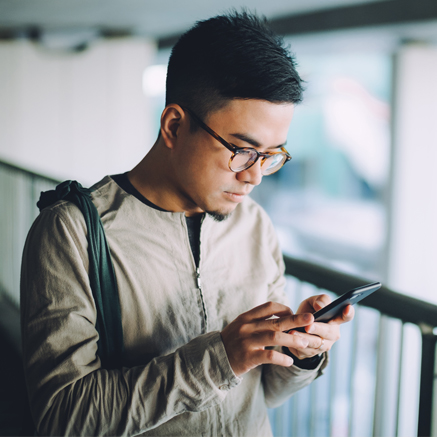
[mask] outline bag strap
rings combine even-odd
[[[84,216],[88,232],[89,279],[97,311],[96,329],[99,333],[98,348],[97,352],[101,360],[102,367],[106,369],[122,368],[122,359],[124,350],[120,303],[117,284],[113,265],[103,226],[97,210],[91,199],[91,189],[84,188],[76,181],[68,180],[58,185],[55,190],[42,192],[37,205],[40,210],[62,199],[70,201],[80,209]]]

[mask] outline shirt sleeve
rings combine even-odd
[[[263,365],[263,382],[266,405],[270,408],[274,408],[280,405],[295,393],[308,385],[323,373],[323,369],[328,365],[328,356],[325,352],[320,362],[314,369],[304,369],[294,364],[289,367],[285,367],[274,365]],[[287,297],[284,290],[286,281],[285,276],[285,266],[282,253],[272,224],[269,222],[266,232],[270,245],[270,249],[276,265],[277,269],[275,280],[269,285],[269,300],[278,302],[289,305]],[[283,352],[281,347],[277,347],[278,352]]]
[[[35,222],[28,236],[23,255],[21,283],[21,311],[24,365],[32,415],[39,435],[135,435],[152,429],[182,413],[202,411],[223,401],[228,391],[242,381],[231,370],[219,332],[213,332],[199,336],[169,355],[158,357],[144,365],[116,370],[102,369],[97,353],[98,334],[95,328],[96,311],[88,278],[88,264],[85,222],[79,210],[70,203],[68,216],[64,208],[52,207],[43,211]]]

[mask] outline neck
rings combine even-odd
[[[162,208],[167,211],[178,212],[183,212],[190,209],[185,205],[177,188],[177,182],[175,179],[175,172],[171,165],[170,150],[166,147],[161,135],[146,156],[142,160],[139,164],[128,173],[128,177],[133,186],[146,198],[154,204]]]

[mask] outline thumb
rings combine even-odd
[[[316,296],[316,298],[313,303],[313,309],[317,311],[323,308],[327,305],[328,305],[330,300],[328,296],[325,294],[321,294],[323,295]]]

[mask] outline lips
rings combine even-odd
[[[248,189],[250,190],[247,190],[243,192],[227,190],[225,190],[226,193],[238,195],[244,196],[250,194],[250,193],[252,190],[253,189]]]
[[[244,197],[249,193],[245,193],[231,192],[225,191],[224,193],[227,198],[233,202],[238,203],[244,200]]]

